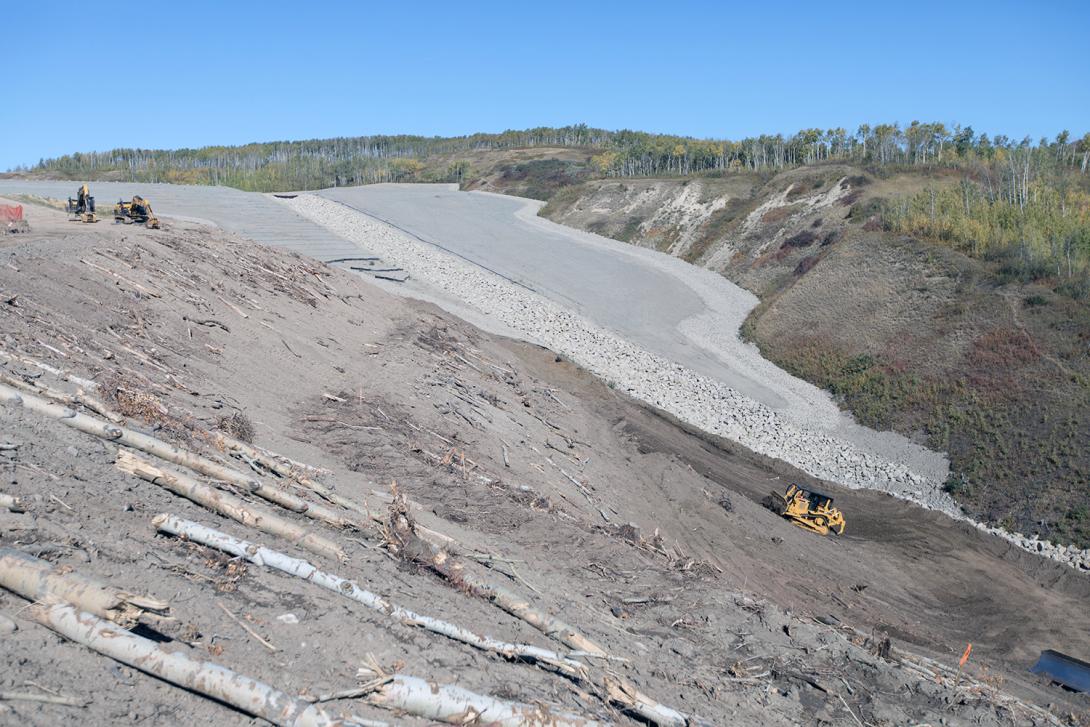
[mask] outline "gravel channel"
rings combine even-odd
[[[852,488],[867,488],[882,491],[973,524],[1020,547],[1082,569],[1090,569],[1090,552],[987,526],[967,519],[952,499],[941,490],[941,482],[919,476],[903,464],[887,461],[854,445],[788,419],[722,383],[634,345],[555,302],[344,205],[315,195],[301,194],[293,199],[280,200],[294,211],[375,254],[408,270],[414,278],[569,358],[613,386],[696,427],[738,443],[758,453],[788,462],[811,475]]]

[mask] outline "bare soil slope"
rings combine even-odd
[[[546,350],[485,334],[429,306],[391,297],[360,278],[225,234],[179,222],[158,231],[107,225],[76,225],[51,210],[31,208],[32,234],[0,241],[0,350],[11,356],[0,371],[26,384],[76,389],[27,362],[32,359],[98,381],[101,396],[130,416],[130,424],[246,470],[246,464],[212,448],[205,432],[248,420],[256,444],[330,470],[322,481],[376,513],[385,512],[391,480],[423,508],[412,511],[419,523],[456,539],[472,573],[505,586],[568,622],[619,658],[604,667],[665,704],[713,724],[908,724],[1057,724],[1086,712],[1086,699],[1054,690],[1023,672],[1040,648],[1089,651],[1088,578],[900,502],[866,492],[833,492],[848,514],[849,534],[840,540],[818,538],[782,522],[754,501],[798,474],[728,445],[695,435],[610,389]],[[334,540],[350,555],[348,564],[325,560],[207,511],[114,467],[117,447],[15,406],[0,407],[3,492],[25,499],[29,513],[0,513],[1,543],[120,586],[170,601],[177,621],[152,634],[167,646],[229,666],[294,693],[315,694],[355,687],[358,667],[371,665],[514,700],[620,723],[636,723],[597,689],[525,663],[508,661],[389,619],[305,583],[154,532],[151,517],[165,511],[310,559],[401,604],[503,639],[563,650],[564,646],[438,575],[395,556],[381,530],[337,531],[283,510],[281,514]],[[0,721],[44,725],[65,721],[242,724],[249,718],[113,663],[19,618],[27,602],[2,591],[0,611],[17,619],[19,630],[2,637],[0,692],[52,690],[89,702],[85,708],[0,700]],[[327,703],[330,710],[408,724],[425,721],[378,710],[363,699]],[[975,650],[959,685],[949,669],[968,641]],[[272,653],[226,614],[225,608],[278,650]],[[1053,705],[1052,717],[1010,698]]]

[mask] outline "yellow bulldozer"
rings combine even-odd
[[[149,201],[135,194],[130,202],[119,200],[114,209],[114,215],[115,223],[132,224],[141,224],[150,229],[160,229],[159,219],[154,215]]]
[[[67,201],[66,210],[69,216],[69,221],[76,221],[86,223],[94,223],[98,221],[95,212],[95,199],[90,194],[88,185],[84,184],[80,188],[75,199],[69,197]]]
[[[774,491],[765,499],[765,505],[774,512],[789,520],[797,526],[826,536],[831,532],[837,535],[843,535],[846,524],[842,512],[834,507],[832,498],[816,491],[804,489],[795,484],[790,484],[784,493]]]

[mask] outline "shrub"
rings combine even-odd
[[[239,440],[248,444],[252,444],[255,435],[255,431],[252,422],[242,413],[237,411],[229,416],[220,418],[217,424],[217,428],[227,434]]]
[[[794,271],[795,275],[800,276],[810,271],[816,265],[819,260],[819,256],[813,255],[815,256],[809,256],[804,258],[799,262]]]
[[[856,189],[851,191],[839,200],[839,205],[851,207],[862,197],[863,193],[861,190]]]
[[[793,248],[800,248],[809,246],[816,240],[816,236],[808,230],[804,230],[786,239],[780,249]]]
[[[1067,281],[1059,285],[1054,288],[1055,292],[1079,301],[1090,299],[1090,276],[1085,276]]]
[[[881,197],[873,197],[861,202],[857,201],[862,193],[857,190],[840,201],[846,206],[850,206],[849,217],[852,221],[856,221],[867,220],[873,216],[882,214],[886,206],[885,199]]]
[[[860,175],[855,175],[845,179],[841,184],[841,189],[854,188],[859,188],[870,184],[870,180],[866,176]]]

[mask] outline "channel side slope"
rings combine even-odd
[[[348,206],[540,294],[648,351],[722,383],[799,425],[815,428],[881,458],[904,466],[924,479],[936,483],[944,482],[949,469],[945,457],[894,433],[880,433],[858,425],[837,407],[827,393],[783,371],[763,358],[756,348],[737,337],[740,326],[757,302],[755,296],[717,274],[656,251],[625,244],[553,223],[536,215],[542,202],[485,192],[460,192],[455,185],[382,184],[321,190],[318,195]]]

